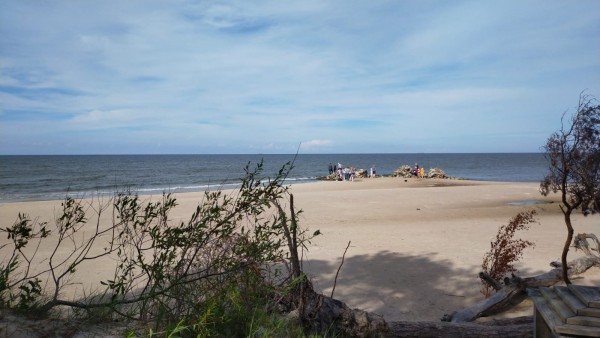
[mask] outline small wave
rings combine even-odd
[[[316,179],[316,177],[299,177],[295,178],[287,178],[283,181],[315,181]]]
[[[234,188],[241,185],[238,183],[227,183],[225,184],[207,184],[183,186],[174,186],[152,187],[140,188],[133,190],[137,192],[146,194],[160,192],[183,192],[202,191],[219,189],[223,189]]]

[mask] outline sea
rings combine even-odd
[[[521,182],[540,182],[548,170],[548,162],[543,153],[450,153],[396,154],[387,153],[383,154],[315,154],[171,155],[0,155],[0,202],[64,199],[67,195],[75,197],[88,197],[98,195],[111,195],[117,192],[128,191],[143,195],[170,192],[174,193],[233,188],[237,186],[244,175],[244,169],[249,163],[251,168],[262,161],[263,165],[262,176],[265,180],[276,175],[279,169],[288,162],[293,162],[293,168],[286,180],[286,184],[297,184],[316,181],[320,177],[327,175],[329,162],[367,170],[374,165],[378,175],[389,175],[402,165],[418,165],[426,169],[437,168],[443,169],[448,176],[471,180]]]

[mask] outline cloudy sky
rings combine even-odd
[[[581,92],[600,98],[600,0],[560,1],[404,1],[244,1],[49,1],[7,0],[0,2],[0,154],[263,153],[300,153],[538,152],[550,133],[559,128],[563,112],[573,112]]]

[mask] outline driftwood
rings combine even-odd
[[[351,309],[343,302],[317,293],[311,290],[305,290],[305,305],[302,317],[306,326],[318,332],[325,332],[332,329],[343,336],[356,337],[482,337],[492,338],[509,337],[533,337],[533,317],[522,317],[478,323],[457,323],[426,321],[400,321],[387,323],[382,317],[357,309]],[[298,315],[297,311],[294,315]]]
[[[582,233],[575,236],[573,241],[576,248],[584,251],[587,256],[600,257],[600,240],[593,234]],[[596,244],[596,248],[590,248],[588,241],[588,239],[592,240]],[[593,253],[592,251],[596,251],[598,253]]]
[[[389,323],[390,329],[389,337],[463,337],[467,338],[472,337],[482,337],[486,338],[499,337],[533,337],[533,317],[518,317],[518,318],[499,320],[481,323],[459,323],[437,322],[410,322],[406,321]]]
[[[325,296],[314,291],[310,288],[304,292],[304,306],[301,314],[301,318],[305,326],[317,332],[326,332],[332,329],[345,336],[358,337],[372,337],[387,336],[389,333],[388,323],[380,316],[358,309],[351,309],[345,303],[330,297]]]
[[[485,317],[505,311],[515,306],[527,298],[526,288],[548,287],[562,281],[562,271],[560,263],[554,262],[550,264],[555,268],[548,272],[534,277],[522,278],[513,275],[513,278],[505,278],[505,285],[497,289],[500,285],[492,278],[483,272],[479,275],[482,280],[488,283],[498,291],[490,297],[469,307],[456,312],[450,315],[445,315],[441,320],[456,323],[472,321],[480,317]],[[586,255],[568,263],[568,272],[569,276],[574,276],[582,273],[594,266],[600,267],[600,256],[592,251],[600,251],[600,242],[594,234],[584,234],[586,233],[575,236],[574,245],[577,249],[583,250]],[[597,247],[596,249],[589,247],[588,239],[594,241]]]

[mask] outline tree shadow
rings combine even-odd
[[[336,282],[334,297],[347,303],[349,307],[358,308],[381,315],[388,321],[413,320],[439,320],[444,314],[453,312],[484,298],[480,292],[480,284],[477,274],[480,268],[474,267],[467,269],[454,267],[450,260],[438,258],[435,252],[417,256],[387,251],[382,251],[372,255],[359,255],[346,257]],[[318,260],[306,260],[303,269],[312,279],[317,291],[329,297],[334,285],[335,275],[342,258],[337,262]]]

